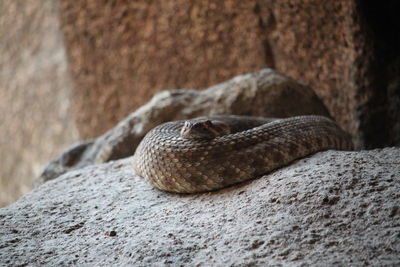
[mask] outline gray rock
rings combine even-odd
[[[33,186],[37,186],[45,182],[61,175],[71,170],[75,169],[81,160],[81,158],[84,154],[85,151],[93,145],[94,141],[89,140],[87,141],[79,142],[73,145],[67,149],[60,155],[54,159],[49,162],[39,177],[34,181]]]
[[[323,266],[341,265],[346,266],[391,266],[400,265],[400,147],[357,152],[328,151],[300,160],[289,166],[250,182],[212,193],[188,195],[170,194],[153,189],[147,182],[134,174],[130,165],[130,158],[71,171],[40,186],[14,204],[0,210],[0,265],[40,265],[53,266],[66,265],[115,266],[264,266],[268,265]]]
[[[49,163],[36,182],[41,183],[55,178],[68,170],[127,157],[133,154],[137,146],[145,134],[154,127],[164,122],[175,120],[191,118],[203,115],[214,114],[229,114],[271,117],[287,117],[299,115],[315,114],[329,116],[327,109],[310,88],[283,75],[271,69],[264,69],[255,73],[238,76],[226,82],[211,87],[203,91],[189,90],[177,90],[163,91],[155,95],[148,103],[132,113],[113,128],[98,138],[79,153],[75,153],[76,149],[71,148]],[[62,164],[65,157],[71,158],[73,163],[67,166]],[[72,151],[74,155],[67,155]]]

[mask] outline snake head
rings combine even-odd
[[[209,140],[219,136],[222,136],[230,133],[230,129],[229,126],[222,122],[217,121],[205,120],[201,120],[199,121],[185,121],[184,125],[182,128],[180,133],[182,138],[189,139],[204,139]]]

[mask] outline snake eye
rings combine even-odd
[[[209,120],[207,120],[203,122],[206,127],[208,128],[209,127],[213,127],[213,125],[211,121]]]

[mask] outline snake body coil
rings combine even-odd
[[[137,148],[133,160],[133,166],[137,174],[143,177],[158,189],[171,192],[188,193],[211,191],[219,189],[260,176],[280,167],[287,165],[295,160],[317,152],[330,149],[347,150],[352,150],[353,146],[349,135],[339,128],[336,123],[326,117],[318,116],[302,116],[285,119],[271,119],[229,115],[202,117],[187,122],[183,121],[170,122],[157,126],[146,135]],[[222,136],[185,138],[186,128],[191,122],[204,122],[209,126],[217,125],[221,129],[226,126],[230,129],[228,135],[225,131]]]

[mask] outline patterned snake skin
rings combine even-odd
[[[284,119],[271,119],[243,116],[221,115],[196,118],[189,121],[182,121],[170,122],[157,126],[146,135],[139,145],[133,158],[133,166],[137,174],[143,177],[158,189],[165,191],[183,193],[205,192],[215,190],[258,177],[290,163],[295,160],[317,152],[330,149],[347,150],[352,150],[353,146],[350,136],[338,127],[336,123],[326,117],[318,116],[301,116]],[[203,134],[204,129],[195,129],[198,124],[212,127],[208,133]],[[215,135],[210,137],[210,133]]]

